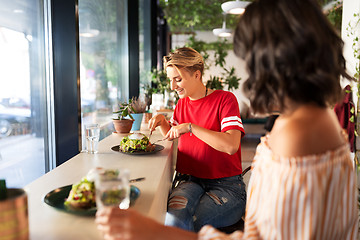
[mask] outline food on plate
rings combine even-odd
[[[70,191],[69,195],[64,203],[64,205],[72,208],[79,209],[88,209],[96,206],[95,197],[95,188],[94,181],[92,181],[86,177],[83,177],[80,182],[77,183],[72,185],[72,189]]]
[[[130,135],[123,138],[120,143],[119,149],[123,152],[131,152],[129,153],[142,151],[146,152],[150,152],[155,150],[155,145],[151,144],[148,137],[141,133],[135,133]]]
[[[72,185],[72,188],[65,202],[64,201],[65,206],[66,206],[77,209],[88,209],[94,207],[96,207],[95,196],[95,185],[94,183],[97,172],[103,170],[103,168],[99,167],[90,170],[85,177],[82,178],[79,182]]]

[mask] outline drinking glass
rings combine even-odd
[[[130,194],[129,173],[129,169],[101,169],[96,171],[95,179],[96,197],[96,204],[98,209],[109,207],[118,207],[122,209],[127,209],[130,204]]]
[[[100,129],[99,124],[87,124],[86,126],[85,124],[86,138],[86,151],[89,153],[93,154],[98,152],[98,144],[100,136]]]

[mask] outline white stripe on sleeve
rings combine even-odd
[[[222,119],[221,124],[221,130],[222,130],[227,127],[230,126],[240,126],[238,127],[243,128],[243,124],[242,123],[241,118],[240,118],[236,116],[230,116],[232,117],[227,117]]]

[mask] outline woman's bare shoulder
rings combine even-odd
[[[345,141],[341,133],[341,128],[335,114],[331,111],[303,111],[304,116],[299,115],[281,119],[275,123],[273,130],[270,134],[269,141],[269,146],[276,155],[287,157],[304,156],[314,154],[320,154],[329,150],[333,150],[343,145]]]

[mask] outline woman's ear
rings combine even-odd
[[[196,70],[194,74],[195,74],[195,78],[201,80],[201,72],[198,70]]]

